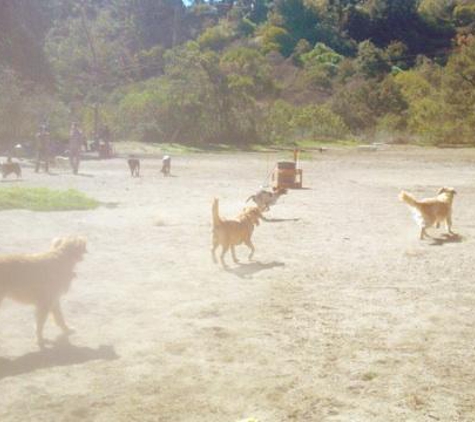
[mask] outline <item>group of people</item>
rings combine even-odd
[[[68,152],[70,164],[74,174],[78,174],[80,163],[81,149],[84,147],[87,152],[88,148],[86,138],[78,123],[76,122],[72,122],[69,133]],[[49,172],[49,166],[51,158],[51,149],[52,149],[50,132],[47,124],[42,124],[36,136],[36,157],[35,172],[39,172],[42,164],[43,164],[45,172]],[[103,140],[104,144],[102,145],[97,141],[96,149],[101,157],[102,158],[106,158],[110,156],[110,136],[108,128],[104,127],[102,131],[105,136],[103,136]]]

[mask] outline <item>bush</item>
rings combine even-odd
[[[271,25],[266,25],[262,30],[261,34],[262,38],[262,47],[264,52],[267,53],[272,51],[276,51],[280,52],[283,56],[287,57],[291,54],[293,50],[295,45],[295,41],[288,32],[288,31],[283,28]]]
[[[221,24],[206,29],[198,38],[198,42],[201,47],[216,50],[221,50],[232,41],[234,35],[231,29],[227,25]]]
[[[475,22],[475,5],[458,5],[453,12],[453,16],[455,21],[458,26],[466,26],[474,22]]]

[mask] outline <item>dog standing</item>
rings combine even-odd
[[[0,305],[4,298],[8,297],[20,303],[31,304],[36,307],[36,329],[38,345],[43,349],[45,342],[43,335],[43,328],[49,314],[52,314],[56,323],[66,335],[72,331],[66,324],[60,306],[60,297],[68,291],[75,274],[73,270],[76,264],[81,261],[86,251],[86,240],[81,237],[67,237],[54,240],[50,250],[44,253],[8,255],[0,256]]]
[[[228,220],[221,219],[219,215],[219,201],[215,197],[212,207],[213,234],[212,239],[212,256],[215,263],[217,262],[215,251],[220,244],[222,248],[220,259],[222,266],[227,267],[224,259],[225,255],[229,249],[231,249],[232,257],[235,263],[239,262],[235,253],[235,246],[239,245],[243,243],[247,245],[250,250],[249,260],[252,259],[255,249],[251,239],[255,226],[259,226],[259,219],[263,217],[260,211],[257,207],[250,207],[244,210],[236,219]]]
[[[277,201],[282,195],[287,194],[287,189],[283,188],[273,188],[272,192],[267,191],[262,189],[254,195],[252,195],[245,201],[248,202],[252,199],[258,207],[260,211],[269,211],[271,206],[275,205]]]
[[[456,192],[453,188],[447,187],[442,187],[438,192],[436,197],[418,200],[408,193],[403,190],[399,195],[399,199],[409,205],[413,211],[415,220],[421,228],[420,235],[421,241],[426,236],[431,237],[427,234],[426,229],[434,225],[438,228],[441,222],[445,222],[447,230],[450,235],[454,234],[451,229],[452,225],[452,207],[454,196]]]
[[[2,178],[5,178],[13,172],[16,176],[18,178],[22,176],[21,168],[19,164],[20,163],[12,162],[11,158],[8,158],[6,163],[2,163],[1,166]]]
[[[127,160],[131,175],[133,177],[140,177],[140,163],[139,159],[135,158],[130,158]]]
[[[169,176],[171,171],[171,157],[167,155],[164,155],[162,159],[162,167],[161,171],[165,177]]]

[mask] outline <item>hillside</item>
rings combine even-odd
[[[367,137],[409,142],[473,144],[472,128],[475,121],[475,44],[473,38],[475,23],[475,2],[434,0],[244,0],[185,4],[180,0],[83,0],[23,0],[19,2],[1,2],[0,11],[0,117],[5,124],[0,128],[0,140],[7,146],[14,141],[32,137],[40,123],[46,122],[57,139],[65,138],[70,120],[79,120],[92,138],[107,125],[116,139],[184,143],[198,145],[213,143],[275,143]]]

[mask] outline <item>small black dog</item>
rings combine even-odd
[[[18,178],[22,176],[21,168],[19,164],[20,163],[15,163],[11,161],[11,158],[8,158],[6,163],[2,163],[1,166],[2,178],[5,178],[12,173],[15,173],[17,177]]]
[[[139,159],[135,158],[129,158],[127,162],[128,162],[128,164],[131,174],[132,177],[140,177],[140,163]]]

